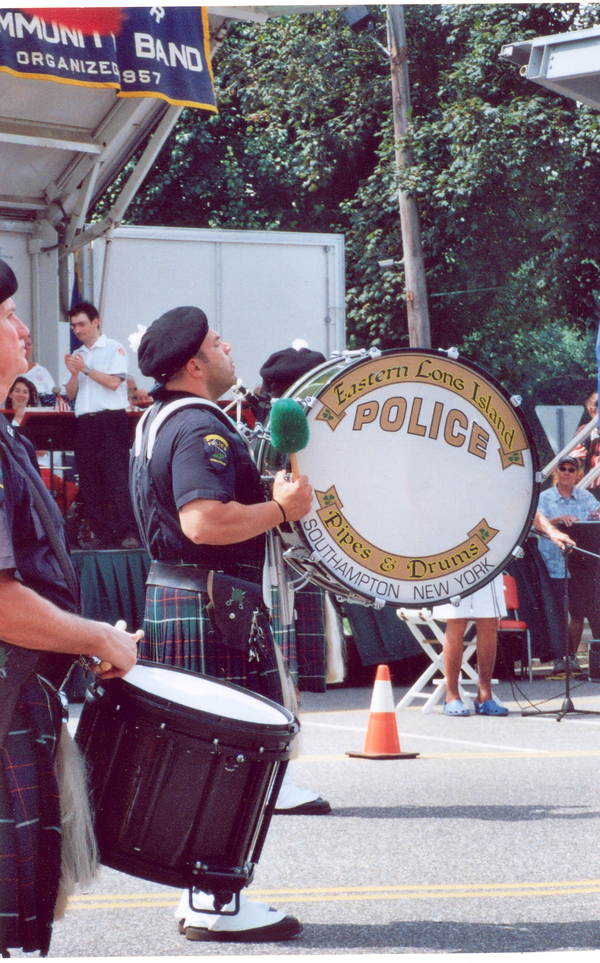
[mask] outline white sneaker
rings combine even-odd
[[[240,892],[240,908],[238,913],[232,916],[191,910],[189,903],[189,890],[184,890],[175,914],[179,922],[179,932],[189,940],[196,941],[217,940],[235,942],[267,942],[287,940],[299,935],[303,929],[301,923],[294,917],[272,908],[268,904],[250,902],[244,894]],[[213,908],[213,895],[196,891],[193,895],[194,906]],[[233,910],[236,904],[233,899],[224,909]]]
[[[277,799],[274,812],[279,814],[283,813],[314,814],[326,814],[331,812],[331,805],[314,791],[298,787],[291,779],[286,771]]]

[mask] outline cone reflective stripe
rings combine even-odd
[[[377,670],[372,697],[367,732],[363,753],[349,751],[345,753],[351,757],[377,759],[387,759],[416,758],[420,753],[407,753],[401,751],[393,695],[388,665],[380,665]]]

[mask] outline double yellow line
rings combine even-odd
[[[328,902],[408,900],[448,899],[523,898],[545,898],[551,896],[589,895],[600,893],[600,879],[572,881],[484,883],[454,884],[433,884],[390,886],[338,887],[265,890],[253,889],[247,893],[250,901],[273,900],[283,900],[294,903],[309,902],[323,903]],[[69,910],[96,910],[171,907],[175,907],[179,900],[170,891],[153,893],[113,894],[86,894],[70,897]]]

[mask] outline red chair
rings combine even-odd
[[[529,674],[529,680],[533,681],[530,631],[527,624],[519,618],[519,603],[516,583],[514,578],[506,573],[503,574],[505,601],[508,614],[505,618],[500,619],[498,623],[498,639],[501,643],[503,635],[508,637],[520,634],[523,640],[523,647],[521,653],[521,677],[524,673],[523,649],[526,644],[527,651],[527,662]]]

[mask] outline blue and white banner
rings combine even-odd
[[[86,32],[84,23],[81,30],[76,25],[64,26],[48,18],[18,9],[0,9],[0,70],[31,79],[43,79],[67,84],[116,88],[119,97],[158,97],[172,104],[195,107],[217,112],[209,48],[207,8],[158,6],[121,8],[123,23],[119,36]],[[85,8],[80,9],[85,19]]]

